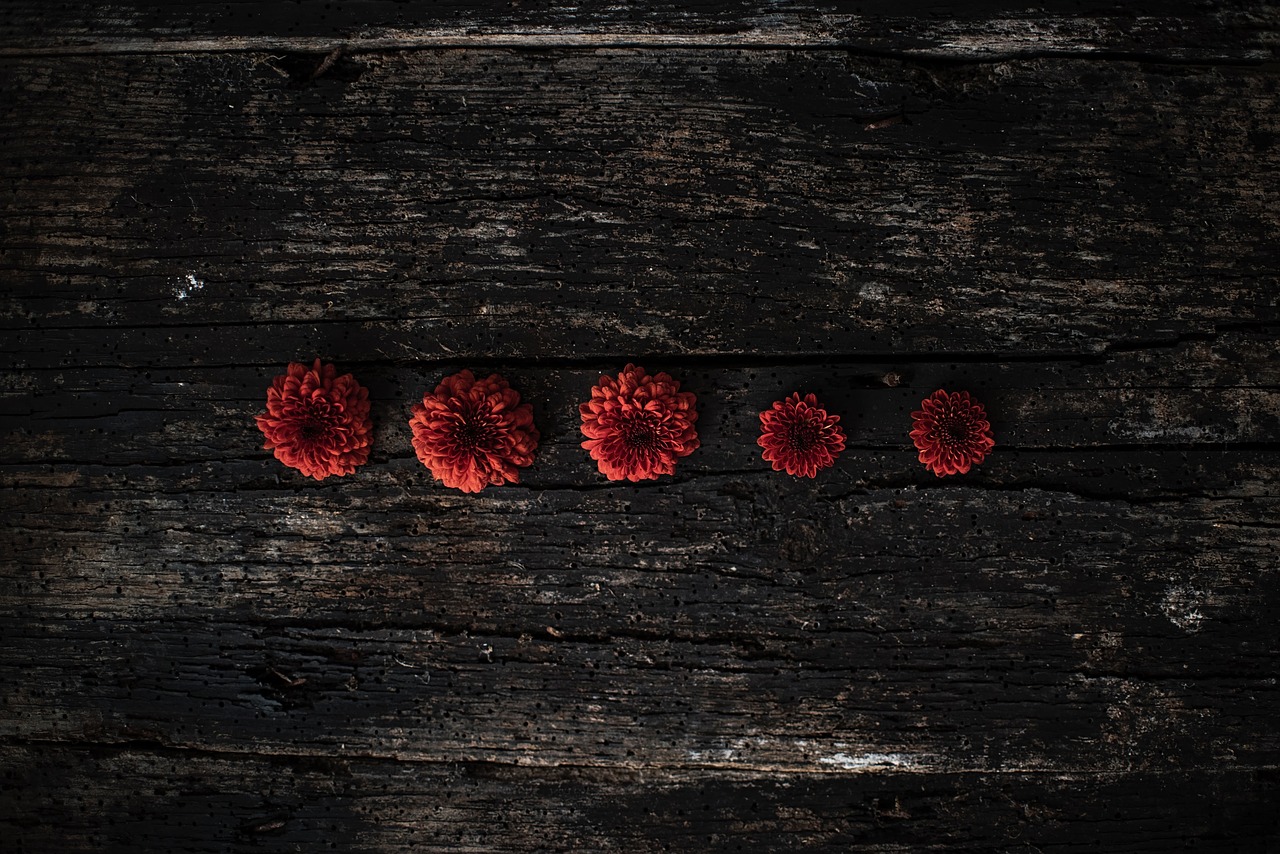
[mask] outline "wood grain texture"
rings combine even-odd
[[[37,0],[9,0],[0,17],[0,55],[52,55],[250,50],[329,52],[336,44],[348,52],[429,47],[597,47],[620,46],[812,47],[955,60],[983,60],[1053,54],[1111,56],[1194,62],[1261,62],[1273,59],[1280,41],[1280,14],[1272,5],[1256,1],[1213,4],[1180,0],[1127,2],[1110,6],[1073,0],[1050,0],[1027,6],[987,1],[945,5],[934,0],[764,3],[754,0],[698,0],[691,2],[584,3],[565,6],[542,2],[494,2],[490,0],[344,0],[337,2],[267,0],[65,3],[54,9]]]
[[[765,51],[583,52],[422,51],[355,58],[300,90],[268,54],[7,62],[12,119],[2,130],[10,183],[1,269],[10,285],[3,356],[20,367],[278,364],[282,356],[322,352],[340,361],[496,358],[622,358],[687,354],[1103,353],[1112,348],[1280,320],[1274,276],[1280,215],[1266,191],[1277,177],[1277,76],[1267,71],[1043,60],[939,69],[896,61],[851,60],[839,54]]]
[[[475,4],[171,4],[45,7],[22,0],[0,11],[0,515],[0,827],[13,851],[967,851],[1270,852],[1279,848],[1280,663],[1280,290],[1275,10],[1257,3],[1017,10],[870,2],[858,9],[722,3],[580,7]],[[408,444],[408,406],[447,371],[501,371],[534,406],[543,446],[520,483],[467,497],[432,483]],[[657,484],[606,483],[580,448],[576,407],[597,377],[633,360],[673,372],[699,399],[701,449]],[[321,355],[370,387],[377,440],[369,465],[344,480],[308,481],[264,452],[252,418],[285,362]],[[850,432],[836,468],[804,483],[769,471],[754,443],[760,410],[793,390],[816,391]],[[991,411],[998,447],[970,476],[937,480],[918,464],[907,437],[912,410],[935,388],[970,389]]]
[[[79,850],[118,851],[137,844],[156,849],[191,840],[191,851],[414,850],[488,851],[496,847],[529,851],[742,850],[768,851],[788,848],[893,851],[986,851],[1002,847],[1060,852],[1082,848],[1113,851],[1144,850],[1144,842],[1254,852],[1266,850],[1248,841],[1274,829],[1274,823],[1256,816],[1240,792],[1260,789],[1275,793],[1274,775],[1233,772],[1139,774],[1124,782],[1106,775],[936,775],[779,776],[769,779],[652,780],[622,774],[593,776],[574,769],[494,772],[484,766],[431,766],[362,760],[292,760],[54,749],[5,752],[6,782],[25,786],[13,798],[27,814],[59,819],[61,832],[50,825],[34,826],[30,837],[58,845],[72,838]],[[60,801],[48,793],[100,780],[117,781],[101,806],[73,797]],[[382,825],[352,832],[369,813],[389,816]],[[96,820],[103,807],[113,816],[109,827]],[[913,831],[913,827],[945,827],[937,835]],[[1171,823],[1185,829],[1186,837],[1169,834]],[[1149,798],[1151,790],[1173,795],[1166,800]],[[1171,807],[1191,794],[1181,812]]]
[[[380,851],[754,851],[811,850],[897,852],[1076,851],[1221,850],[1265,854],[1277,828],[1274,816],[1258,812],[1252,796],[1276,797],[1277,779],[1272,771],[1144,772],[1121,776],[1053,773],[920,775],[907,773],[813,774],[742,778],[720,775],[676,779],[574,768],[495,768],[481,764],[436,765],[362,759],[211,756],[181,750],[8,748],[0,753],[7,807],[29,817],[23,852],[51,849],[106,852],[151,850],[296,852],[329,850]]]

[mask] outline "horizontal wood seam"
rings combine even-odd
[[[541,765],[478,759],[461,761],[454,759],[435,760],[421,757],[342,750],[332,754],[278,751],[265,748],[249,751],[203,745],[180,745],[145,739],[110,741],[91,740],[78,735],[74,740],[0,737],[0,750],[53,748],[83,751],[108,751],[119,754],[144,752],[172,756],[202,756],[221,759],[234,758],[253,761],[313,761],[318,758],[344,762],[388,763],[397,765],[434,766],[451,769],[461,766],[493,772],[512,771],[524,772],[545,780],[547,772],[593,774],[643,773],[649,777],[667,772],[671,781],[687,782],[702,773],[716,779],[777,779],[781,776],[799,779],[837,775],[862,774],[882,775],[886,773],[926,776],[951,775],[983,776],[1034,775],[1050,778],[1064,776],[1114,778],[1128,774],[1178,775],[1193,772],[1267,772],[1280,770],[1280,765],[1268,763],[1195,766],[1153,770],[1141,769],[1119,772],[1112,768],[1047,769],[1043,767],[941,768],[934,765],[874,765],[846,768],[834,765],[801,770],[793,768],[777,769],[768,765],[752,767],[737,763],[705,762],[685,766],[632,763],[573,764],[558,759],[552,764]]]
[[[587,34],[544,36],[489,34],[472,36],[455,35],[353,41],[318,37],[105,42],[70,46],[0,47],[0,59],[65,58],[84,56],[130,56],[261,53],[267,51],[313,54],[320,60],[338,48],[346,55],[440,50],[581,51],[611,50],[702,51],[762,51],[837,52],[853,57],[963,65],[971,65],[1047,59],[1087,59],[1101,62],[1142,63],[1198,67],[1237,66],[1241,67],[1276,66],[1275,52],[1255,47],[1231,55],[1181,56],[1176,53],[1121,51],[1099,48],[1025,50],[990,48],[962,52],[930,47],[901,50],[880,50],[841,40],[751,41],[738,37],[712,38],[677,35],[627,35]],[[1198,51],[1192,44],[1182,50]]]

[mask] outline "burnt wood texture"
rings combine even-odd
[[[267,3],[49,4],[18,0],[0,8],[0,350],[0,513],[0,826],[6,851],[971,851],[1280,851],[1280,67],[1280,13],[1264,3],[1039,4],[815,4]],[[434,484],[409,445],[408,406],[444,375],[462,368],[502,372],[534,407],[543,445],[519,484],[467,496]],[[671,372],[699,397],[701,449],[657,483],[607,483],[579,445],[577,406],[597,378],[632,361]],[[370,462],[353,476],[316,483],[274,461],[253,422],[272,376],[319,355],[370,387],[377,439]],[[771,472],[755,444],[760,410],[794,390],[817,392],[850,434],[839,464],[810,482]],[[972,474],[938,480],[915,461],[908,414],[937,387],[970,390],[990,412],[998,447]]]

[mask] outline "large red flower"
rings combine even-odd
[[[973,465],[980,464],[993,447],[995,443],[984,407],[972,399],[967,391],[950,393],[940,389],[923,401],[921,411],[912,412],[913,428],[910,435],[919,453],[919,460],[938,476],[967,473]]]
[[[772,468],[794,476],[815,477],[819,471],[833,465],[837,456],[845,447],[845,434],[838,425],[839,416],[830,415],[819,406],[815,394],[809,394],[802,398],[798,392],[784,400],[775,402],[771,409],[760,413],[761,433],[756,443],[762,447],[764,460],[772,463]]]
[[[263,448],[273,450],[276,459],[320,481],[331,475],[347,475],[368,460],[372,441],[372,429],[367,389],[360,385],[351,374],[339,376],[333,364],[324,364],[317,358],[311,368],[302,363],[290,363],[286,374],[276,377],[267,392],[267,412],[256,416],[256,423],[267,439]]]
[[[591,400],[580,405],[581,429],[586,439],[582,445],[598,463],[599,470],[610,480],[642,481],[673,473],[677,459],[688,456],[700,446],[694,425],[697,419],[695,394],[679,391],[680,384],[664,372],[651,377],[641,368],[629,363],[617,377],[603,376],[591,391]]]
[[[412,443],[419,460],[446,486],[471,493],[480,492],[485,486],[519,482],[518,468],[532,464],[540,435],[533,422],[532,405],[520,402],[520,396],[502,376],[495,374],[478,381],[469,369],[444,378],[434,393],[424,394],[422,405],[414,405],[410,424],[413,435]]]

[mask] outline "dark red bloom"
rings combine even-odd
[[[815,477],[819,471],[833,465],[837,456],[845,447],[845,434],[838,424],[839,416],[830,415],[819,406],[815,394],[809,394],[802,398],[798,392],[784,400],[775,402],[771,409],[760,413],[761,433],[756,443],[762,447],[764,460],[772,463],[773,469],[795,476]]]
[[[502,376],[495,374],[478,381],[469,369],[444,378],[434,393],[424,394],[422,405],[414,405],[410,423],[413,446],[419,460],[446,486],[471,493],[480,492],[485,486],[519,482],[518,468],[531,465],[541,435],[533,423],[532,405],[520,402],[520,396]]]
[[[331,475],[347,475],[368,460],[372,441],[372,429],[367,389],[360,385],[351,374],[339,376],[333,364],[324,364],[317,358],[309,369],[304,363],[290,363],[286,374],[276,377],[267,392],[267,412],[256,416],[256,423],[266,438],[264,448],[273,450],[276,459],[320,481]]]
[[[590,401],[580,405],[583,435],[588,439],[581,444],[598,463],[599,470],[610,480],[642,481],[673,473],[677,460],[694,452],[700,445],[694,425],[697,419],[695,394],[679,391],[680,384],[665,372],[650,377],[642,368],[629,364],[617,377],[603,376],[592,389]]]
[[[911,413],[914,427],[910,434],[915,446],[920,451],[918,460],[939,476],[967,473],[973,465],[979,465],[996,444],[983,406],[972,400],[968,392],[949,393],[940,389],[922,402],[922,410]]]

